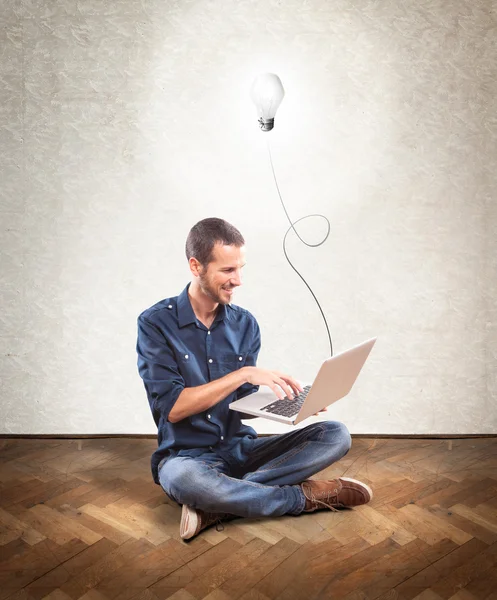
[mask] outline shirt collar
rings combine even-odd
[[[189,298],[188,291],[191,283],[188,284],[178,297],[177,304],[178,322],[180,328],[192,323],[197,323],[197,319],[194,312]],[[219,304],[216,316],[214,323],[223,320],[228,317],[228,312],[225,305]]]

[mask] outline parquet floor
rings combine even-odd
[[[151,439],[108,438],[75,440],[53,439],[0,439],[0,599],[49,600],[153,600],[169,598],[173,600],[309,600],[320,599],[359,600],[443,600],[497,599],[497,438],[445,440],[355,438],[349,455],[316,477],[327,478],[344,475],[361,479],[373,486],[375,497],[369,505],[357,509],[261,520],[237,520],[224,524],[224,530],[209,529],[187,544],[179,539],[179,508],[152,482],[148,460],[157,442]]]

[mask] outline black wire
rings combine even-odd
[[[287,253],[285,244],[288,233],[293,229],[298,238],[308,247],[320,247],[327,239],[330,232],[330,223],[326,216],[319,214],[312,214],[303,217],[294,222],[291,221],[283,201],[278,184],[273,164],[269,141],[269,136],[267,139],[267,145],[271,167],[278,194],[285,213],[290,225],[289,229],[286,232],[283,241],[283,250],[286,258],[291,267],[302,280],[309,290],[317,304],[323,318],[327,331],[330,347],[330,356],[333,356],[333,349],[331,337],[328,325],[322,309],[315,295],[310,287],[300,273],[299,273],[290,260]],[[301,221],[313,217],[321,217],[327,222],[328,230],[324,239],[320,242],[316,244],[310,244],[303,240],[295,228],[294,225]]]

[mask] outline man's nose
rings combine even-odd
[[[241,273],[237,273],[232,279],[231,281],[232,285],[237,286],[241,286],[242,284],[242,278]]]

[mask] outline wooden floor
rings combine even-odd
[[[0,599],[106,600],[121,599],[223,600],[312,599],[366,600],[379,599],[460,600],[497,599],[497,438],[451,440],[355,439],[349,455],[315,478],[331,478],[342,475],[361,479],[373,486],[374,500],[367,506],[339,512],[323,511],[301,516],[254,520],[239,519],[225,524],[223,532],[211,527],[187,544],[179,539],[180,507],[170,501],[150,477],[149,457],[157,443],[151,439],[111,439],[72,440],[0,439]]]

